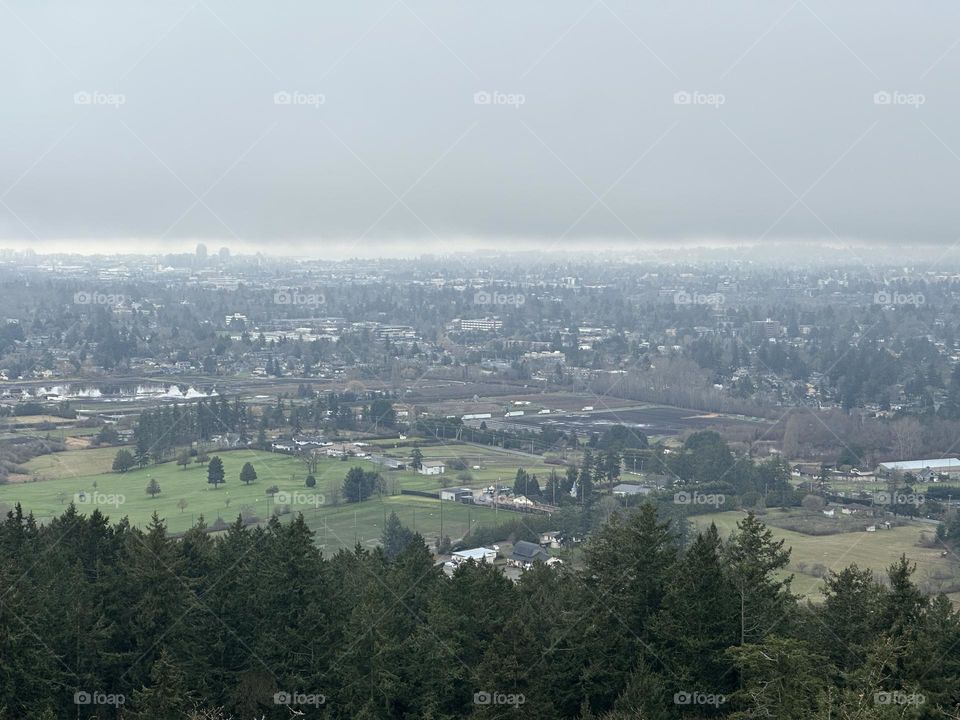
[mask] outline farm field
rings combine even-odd
[[[560,473],[566,471],[563,466],[546,464],[541,457],[528,456],[491,447],[451,442],[439,445],[424,446],[420,448],[425,460],[440,460],[449,461],[459,459],[466,464],[470,479],[462,480],[457,477],[460,473],[448,466],[443,476],[425,476],[410,470],[383,472],[388,485],[398,481],[400,488],[425,491],[436,491],[445,486],[479,488],[488,486],[499,481],[512,486],[518,468],[522,467],[529,472],[536,474],[542,488],[546,478],[553,469]],[[380,447],[385,455],[408,461],[412,447],[395,449]],[[338,460],[327,461],[342,464]]]
[[[0,505],[11,509],[18,501],[42,523],[60,514],[82,492],[87,501],[76,505],[82,513],[96,507],[115,520],[126,515],[134,525],[145,525],[155,511],[166,521],[171,532],[182,532],[197,522],[201,514],[208,525],[221,518],[230,523],[243,508],[265,519],[275,503],[265,490],[275,484],[294,512],[303,512],[308,525],[317,532],[317,542],[331,547],[352,546],[355,541],[376,545],[385,515],[394,509],[405,524],[420,531],[431,542],[440,532],[439,500],[400,495],[400,489],[438,491],[442,484],[479,486],[495,480],[500,473],[509,483],[524,458],[492,449],[478,449],[458,444],[423,448],[425,459],[451,459],[469,451],[468,462],[483,465],[483,471],[473,471],[474,481],[460,484],[452,471],[443,476],[424,476],[411,471],[387,471],[364,459],[321,458],[316,472],[317,484],[313,490],[305,487],[306,468],[300,460],[290,455],[244,449],[216,453],[224,462],[226,483],[216,490],[207,483],[206,467],[193,463],[186,470],[171,462],[122,473],[110,471],[117,447],[67,451],[33,458],[25,466],[31,475],[18,477],[26,481],[0,485]],[[370,499],[358,505],[341,502],[340,489],[345,473],[354,466],[380,470],[385,482],[385,497]],[[497,511],[445,502],[443,509],[444,534],[456,539],[467,532],[468,523],[493,523]],[[239,481],[239,471],[246,461],[253,465],[259,478],[248,487]],[[148,481],[157,480],[162,492],[153,499],[145,492]],[[535,462],[522,464],[541,475],[549,468]],[[184,508],[177,507],[180,501],[187,502]]]
[[[105,447],[68,451],[38,456],[28,461],[24,466],[30,473],[32,480],[41,481],[74,478],[111,472],[112,463],[118,449],[117,447]]]
[[[939,587],[938,578],[958,578],[960,571],[958,560],[952,557],[942,558],[940,549],[920,547],[918,543],[921,532],[932,533],[934,527],[926,523],[914,522],[904,526],[872,533],[856,532],[822,536],[807,535],[770,526],[775,538],[785,540],[785,547],[792,548],[790,563],[787,574],[794,574],[793,590],[815,601],[819,597],[822,580],[813,573],[814,567],[819,564],[831,570],[838,571],[854,563],[863,568],[871,568],[879,577],[884,577],[888,567],[902,554],[916,564],[915,582],[929,585],[935,590]],[[690,518],[699,529],[706,529],[711,522],[715,523],[722,537],[727,538],[736,528],[736,523],[746,517],[742,511],[729,511],[694,516]],[[950,589],[951,580],[945,580],[941,586],[945,589]]]

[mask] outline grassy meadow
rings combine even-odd
[[[317,484],[313,489],[305,487],[306,467],[299,459],[289,455],[245,449],[214,453],[224,461],[226,482],[217,489],[207,483],[207,466],[193,463],[185,469],[171,462],[117,474],[111,469],[117,447],[73,450],[35,457],[24,466],[28,474],[15,476],[17,481],[0,486],[0,505],[11,509],[18,501],[42,523],[62,513],[72,501],[82,513],[96,507],[114,520],[126,516],[135,525],[145,525],[155,512],[166,521],[171,532],[185,531],[203,517],[208,526],[219,517],[230,522],[243,510],[266,519],[277,504],[290,505],[293,512],[302,512],[309,525],[317,532],[317,543],[333,549],[359,542],[370,545],[379,539],[385,516],[395,510],[403,522],[432,541],[441,531],[440,504],[438,500],[400,494],[401,489],[436,491],[445,485],[485,486],[501,477],[510,484],[520,464],[543,477],[550,469],[538,461],[495,450],[453,444],[423,449],[425,459],[463,458],[469,466],[480,465],[481,470],[469,470],[472,479],[466,483],[456,478],[457,472],[449,470],[444,476],[424,476],[411,471],[390,471],[361,458],[321,458],[316,474]],[[470,526],[515,518],[515,514],[448,502],[443,504],[443,534],[455,539],[463,536]],[[385,482],[385,494],[357,504],[343,502],[340,489],[346,472],[354,466],[380,470]],[[245,486],[238,477],[245,462],[253,464],[258,476],[254,483]],[[159,483],[161,492],[153,498],[145,490],[152,479]],[[390,454],[406,458],[409,449],[397,449]],[[276,485],[279,494],[272,499],[265,489]]]
[[[919,543],[921,533],[933,534],[934,526],[928,523],[910,522],[903,526],[869,533],[864,531],[814,536],[770,526],[775,538],[785,540],[785,547],[792,549],[788,573],[795,575],[793,591],[813,599],[819,596],[823,581],[815,572],[818,564],[836,572],[854,563],[863,568],[870,568],[878,576],[885,576],[886,570],[902,553],[918,566],[914,580],[933,590],[952,590],[954,582],[960,581],[960,559],[952,556],[941,557],[942,549],[922,547]],[[698,528],[705,529],[712,522],[716,524],[721,536],[725,538],[735,531],[737,522],[743,519],[745,513],[738,511],[723,512],[691,516],[692,520]],[[774,509],[770,514],[780,512]]]

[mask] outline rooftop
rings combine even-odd
[[[921,460],[889,462],[881,463],[880,467],[890,470],[913,471],[920,471],[929,468],[951,468],[960,471],[960,459],[956,458],[938,458]]]

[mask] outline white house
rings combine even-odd
[[[418,474],[429,475],[439,475],[445,473],[445,462],[438,460],[425,460],[421,462],[421,466],[418,470]]]

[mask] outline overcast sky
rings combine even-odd
[[[314,250],[327,244],[368,250],[399,243],[450,249],[478,244],[613,242],[835,240],[953,243],[960,237],[960,85],[960,4],[934,0],[924,3],[800,0],[653,3],[621,0],[477,3],[411,0],[251,3],[237,0],[99,1],[0,0],[0,246],[184,249],[201,239],[212,245]]]

